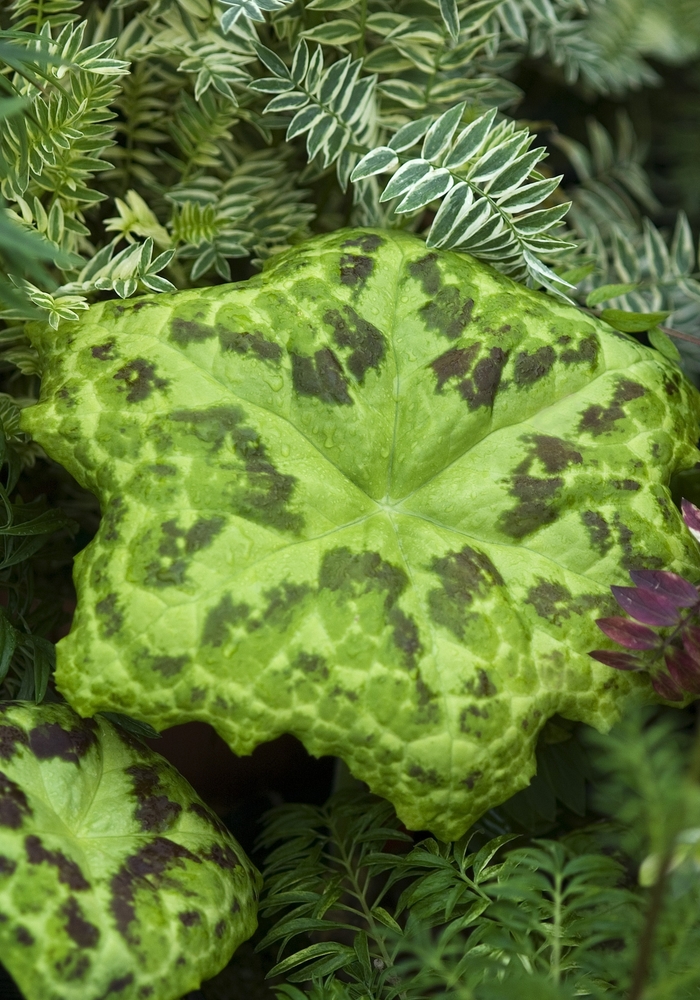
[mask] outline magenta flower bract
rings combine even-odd
[[[679,575],[671,572],[651,570],[632,570],[629,575],[636,587],[652,591],[665,597],[679,607],[690,607],[697,603],[700,598],[697,588]]]
[[[618,644],[628,649],[641,650],[654,649],[658,644],[659,637],[652,629],[619,616],[597,619],[596,624],[607,636]]]
[[[700,593],[695,585],[677,574],[669,571],[639,569],[630,571],[633,587],[612,586],[611,591],[618,604],[629,617],[615,616],[598,619],[596,624],[606,636],[630,652],[595,650],[588,655],[614,669],[648,673],[654,690],[662,699],[681,702],[688,695],[700,695]],[[683,519],[694,538],[700,543],[700,509],[684,499],[681,507]]]

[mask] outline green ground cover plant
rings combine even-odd
[[[700,8],[695,0],[12,0],[0,9],[0,500],[0,958],[12,996],[57,1000],[277,997],[281,1000],[691,998],[700,992],[700,739],[694,699],[700,691],[700,461],[700,307],[696,135]],[[160,730],[206,722],[242,757],[290,733],[314,756],[333,761],[334,779],[310,779],[301,795],[261,784],[215,811],[157,750]]]

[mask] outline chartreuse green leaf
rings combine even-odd
[[[663,331],[660,327],[655,327],[647,331],[647,336],[651,345],[670,361],[679,364],[682,362],[682,357],[675,344],[668,334]]]
[[[635,290],[639,285],[638,281],[629,283],[609,284],[598,287],[590,292],[586,298],[586,306],[592,307],[619,296],[625,295]]]
[[[176,1000],[224,967],[236,947],[255,930],[259,876],[218,818],[199,800],[190,786],[167,762],[126,731],[100,718],[83,720],[66,705],[35,706],[7,703],[0,707],[0,956],[27,1000],[112,1000]]]
[[[618,330],[628,333],[643,332],[649,330],[665,320],[671,314],[667,311],[663,311],[644,313],[628,312],[624,310],[610,309],[604,309],[601,313],[601,318],[611,326]]]
[[[209,721],[240,755],[286,731],[300,737],[312,754],[333,754],[395,806],[406,825],[455,839],[484,811],[526,785],[533,772],[537,733],[553,713],[605,729],[632,692],[653,696],[641,676],[611,671],[586,655],[601,642],[594,619],[614,612],[609,586],[627,581],[628,567],[662,567],[698,576],[700,559],[668,492],[670,474],[695,464],[699,396],[668,360],[585,313],[522,286],[466,256],[429,250],[418,238],[399,232],[351,230],[317,238],[275,259],[263,274],[244,283],[95,305],[76,325],[33,332],[44,370],[41,402],[23,413],[23,427],[102,500],[103,519],[97,536],[77,559],[78,608],[72,633],[58,644],[57,685],[82,715],[106,708],[140,718],[160,729],[192,718]]]

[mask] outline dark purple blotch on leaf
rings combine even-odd
[[[151,764],[136,764],[125,768],[125,772],[132,780],[133,794],[138,802],[134,814],[143,832],[164,832],[171,827],[182,811],[182,806],[178,803],[170,800],[164,792],[161,782],[161,768]]]
[[[17,726],[8,724],[9,725],[0,725],[0,759],[7,761],[11,760],[19,747],[28,745],[28,738],[26,733]]]
[[[156,366],[141,357],[127,363],[114,374],[113,379],[119,383],[118,387],[120,391],[126,391],[127,402],[132,403],[142,402],[150,396],[154,389],[162,391],[168,386],[169,381],[156,375]]]
[[[19,829],[22,825],[24,817],[31,816],[32,812],[25,794],[18,784],[0,770],[0,827],[4,826],[13,829]]]
[[[59,882],[66,885],[73,891],[84,891],[90,888],[90,884],[83,874],[77,862],[69,858],[59,849],[52,850],[45,847],[39,836],[30,835],[25,838],[25,849],[28,862],[34,865],[45,863],[56,868]]]
[[[99,928],[86,919],[78,902],[75,897],[71,896],[60,910],[66,919],[65,929],[67,933],[77,945],[83,948],[94,948],[99,941],[100,933]]]
[[[111,909],[118,931],[131,943],[138,943],[139,939],[130,930],[130,925],[136,918],[135,900],[136,892],[140,889],[155,895],[167,871],[173,868],[184,868],[187,861],[201,865],[201,859],[184,847],[166,838],[156,837],[137,852],[127,858],[119,870],[113,877],[110,884],[112,894]]]
[[[29,746],[38,760],[48,760],[58,758],[64,761],[77,764],[98,741],[94,732],[95,724],[90,720],[80,722],[75,729],[66,729],[58,723],[42,723],[29,732]]]
[[[583,413],[579,425],[579,431],[587,432],[596,437],[604,433],[612,431],[616,422],[627,415],[622,404],[643,397],[646,390],[639,384],[627,379],[621,379],[617,385],[611,401],[607,406],[592,404]]]

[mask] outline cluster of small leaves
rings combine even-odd
[[[656,693],[669,701],[681,701],[689,695],[700,695],[700,593],[696,586],[675,573],[656,570],[632,570],[630,574],[634,587],[612,586],[611,590],[614,598],[629,618],[615,616],[599,619],[596,623],[610,639],[631,652],[596,650],[589,654],[595,659],[618,670],[648,673]],[[700,509],[686,500],[682,501],[683,518],[692,535],[700,542]]]
[[[590,92],[621,94],[658,79],[642,53],[678,60],[697,52],[697,19],[686,0],[441,0],[389,5],[376,0],[125,0],[106,4],[60,0],[16,0],[1,14],[0,71],[0,296],[5,304],[2,356],[31,378],[37,367],[23,335],[23,321],[41,316],[58,329],[98,297],[162,291],[236,277],[317,229],[327,231],[351,222],[412,228],[434,245],[469,252],[544,287],[560,289],[551,269],[576,286],[579,300],[618,328],[647,335],[654,346],[671,350],[656,326],[665,322],[692,340],[700,328],[700,283],[690,227],[682,214],[671,234],[644,217],[659,210],[642,167],[644,154],[624,120],[616,142],[593,121],[587,148],[561,136],[555,140],[577,170],[579,182],[563,193],[528,130],[505,115],[522,96],[510,78],[520,59],[529,55]],[[478,833],[458,844],[413,843],[385,805],[362,795],[341,795],[324,808],[286,807],[273,815],[264,837],[270,847],[266,916],[276,920],[264,947],[282,946],[274,973],[278,995],[289,1000],[442,996],[450,998],[640,996],[638,934],[650,894],[619,888],[621,869],[586,832],[562,842],[542,841],[505,853],[509,836]],[[658,949],[645,996],[676,998],[698,989],[698,834],[700,819],[671,724],[629,723],[605,745],[608,798],[627,833],[617,845],[641,861],[645,885],[669,884],[672,903],[657,921]],[[49,533],[67,522],[38,501],[22,504],[15,495],[18,471],[36,452],[18,430],[16,406],[2,396],[3,460],[0,581],[9,596],[0,609],[2,696],[42,699],[53,656],[44,604],[37,605],[31,559]],[[688,583],[669,574],[637,575],[629,608],[646,617],[616,625],[629,650],[637,669],[649,670],[663,697],[697,689],[700,640]],[[655,49],[647,26],[660,16],[670,27]],[[512,805],[483,824],[501,829],[518,810]],[[581,249],[560,228],[569,196],[574,205],[567,217]],[[700,371],[700,355],[680,342],[687,367]],[[653,647],[628,646],[642,631]],[[649,622],[660,601],[666,622]]]
[[[57,3],[47,13],[57,17],[55,33],[48,19],[36,36],[17,30],[4,32],[4,58],[11,73],[0,77],[4,89],[12,95],[6,103],[12,102],[0,140],[0,175],[2,193],[8,204],[4,214],[7,242],[26,246],[25,254],[34,249],[37,260],[53,264],[55,276],[47,281],[45,272],[36,265],[23,269],[15,262],[7,271],[15,287],[5,299],[3,342],[10,348],[4,356],[26,373],[33,372],[32,356],[22,344],[22,328],[15,322],[43,316],[56,329],[61,320],[75,320],[88,303],[86,293],[109,290],[120,295],[132,294],[139,285],[157,292],[174,286],[155,277],[172,255],[152,261],[151,247],[146,243],[135,252],[130,248],[114,256],[114,241],[95,254],[85,215],[106,197],[93,187],[96,174],[110,166],[102,157],[112,141],[111,104],[119,91],[117,83],[129,64],[113,57],[115,40],[90,41],[86,37],[87,21],[76,25],[66,3]],[[31,18],[24,3],[16,13],[26,15],[20,26],[30,27]],[[28,279],[40,280],[43,288]]]
[[[657,213],[660,207],[643,166],[644,150],[640,147],[628,118],[622,112],[618,117],[617,140],[595,119],[588,122],[589,147],[562,135],[553,135],[553,142],[567,156],[580,183],[571,189],[572,207],[566,219],[581,242],[571,268],[559,268],[562,277],[578,287],[572,296],[615,328],[625,333],[646,334],[650,343],[673,362],[682,363],[695,378],[700,370],[700,247],[695,251],[691,228],[685,213],[679,211],[672,231],[660,230],[645,213]]]
[[[342,969],[359,985],[376,992],[390,975],[398,949],[391,939],[401,928],[383,903],[389,888],[389,879],[378,885],[375,878],[386,866],[382,851],[389,840],[399,848],[412,840],[399,826],[389,804],[353,790],[336,794],[324,807],[302,806],[282,806],[270,813],[260,845],[269,850],[265,875],[266,895],[261,907],[264,916],[278,919],[259,945],[261,949],[276,945],[279,959],[269,975],[284,976],[289,983],[322,979]],[[281,959],[281,955],[300,934],[322,938]],[[336,940],[326,940],[331,933]]]
[[[59,511],[48,507],[44,497],[25,503],[14,493],[23,466],[34,462],[36,447],[19,428],[19,410],[13,398],[0,393],[0,506],[2,510],[0,528],[0,585],[7,596],[6,603],[0,607],[0,696],[6,698],[33,699],[39,703],[44,697],[54,664],[54,646],[45,636],[53,624],[53,609],[36,599],[32,558],[55,531],[73,527],[72,522]]]
[[[608,736],[591,733],[589,739],[596,752],[598,772],[595,794],[596,808],[617,818],[614,844],[609,838],[606,847],[623,853],[635,867],[639,862],[638,882],[650,889],[642,932],[636,944],[634,963],[630,975],[629,997],[688,997],[699,988],[700,970],[696,959],[700,946],[700,855],[697,848],[700,825],[700,730],[695,717],[682,711],[668,709],[659,711],[641,710],[630,712]]]
[[[37,232],[23,230],[13,223],[8,213],[5,199],[0,194],[0,300],[15,306],[26,305],[26,299],[15,287],[14,280],[26,276],[42,282],[50,280],[44,265],[55,262],[56,250]],[[0,129],[12,128],[13,119],[21,119],[25,105],[21,97],[13,94],[6,84],[4,77],[0,76],[0,89],[5,93],[9,92],[11,96],[0,97]],[[31,59],[26,51],[12,41],[2,40],[0,44],[0,62],[15,63],[25,70],[30,60],[42,65],[42,52],[34,53]]]
[[[38,233],[34,256],[54,265],[51,279],[19,259],[6,268],[24,279],[5,318],[11,325],[37,314],[55,324],[73,319],[96,295],[182,287],[212,275],[228,281],[235,259],[259,261],[306,235],[315,215],[323,229],[352,222],[423,228],[435,244],[475,253],[511,274],[559,289],[548,264],[572,246],[555,228],[566,211],[555,180],[536,170],[545,150],[531,149],[533,137],[511,120],[494,118],[494,110],[516,103],[520,95],[507,76],[524,55],[547,58],[572,83],[579,78],[598,92],[635,86],[645,77],[639,67],[611,83],[606,39],[615,32],[597,4],[557,0],[428,0],[414,11],[355,0],[236,0],[88,5],[88,20],[80,20],[74,0],[14,0],[2,32],[7,124],[0,146],[0,174],[10,213],[25,238]],[[356,171],[358,161],[368,154],[400,169],[381,192],[377,171]],[[341,198],[355,169],[353,206]],[[100,204],[112,199],[119,214],[105,219]],[[118,248],[123,239],[141,243],[143,250]],[[324,179],[332,169],[338,177],[334,191]],[[150,234],[161,253],[142,243]],[[411,149],[425,138],[419,157]],[[386,160],[389,148],[401,158]]]
[[[699,984],[696,951],[700,937],[697,905],[700,894],[700,870],[692,836],[698,823],[700,798],[692,764],[688,771],[687,720],[678,712],[655,717],[635,709],[609,737],[596,736],[597,807],[615,820],[577,830],[556,841],[539,839],[510,846],[517,837],[509,832],[487,839],[494,820],[488,816],[461,841],[448,845],[429,839],[413,843],[386,806],[357,788],[336,794],[324,807],[284,806],[269,813],[261,845],[269,850],[262,910],[273,923],[259,947],[263,951],[279,949],[269,974],[276,996],[288,1000],[342,1000],[444,997],[454,1000],[505,1000],[541,997],[563,1000],[578,996],[633,998],[688,996]],[[667,874],[671,881],[665,907],[657,903],[661,856],[673,857]],[[658,948],[651,963],[641,953],[651,925]],[[628,877],[641,864],[638,889]]]
[[[467,105],[461,103],[435,120],[423,118],[402,127],[386,146],[377,147],[357,164],[351,178],[357,181],[398,167],[380,196],[380,202],[399,198],[393,210],[397,214],[416,213],[440,198],[444,198],[427,234],[427,246],[467,252],[496,264],[503,271],[521,279],[529,274],[546,287],[556,289],[557,276],[538,259],[538,254],[552,257],[575,246],[551,233],[570,208],[568,202],[543,209],[539,207],[558,188],[560,177],[546,178],[534,168],[547,154],[543,147],[530,148],[533,138],[527,131],[516,129],[515,122],[495,122],[495,108],[458,131]],[[400,156],[423,139],[419,157]]]
[[[124,297],[139,291],[166,291],[175,286],[160,273],[169,266],[177,287],[189,283],[172,258],[196,257],[189,281],[209,271],[230,279],[227,258],[250,256],[260,260],[305,229],[312,212],[282,150],[274,157],[231,141],[232,113],[258,123],[260,115],[240,109],[231,82],[249,81],[250,75],[235,66],[256,59],[250,36],[242,46],[222,36],[219,50],[201,23],[196,44],[185,44],[176,34],[183,24],[180,10],[153,22],[146,13],[132,18],[118,40],[103,37],[123,26],[124,17],[109,9],[91,21],[76,23],[75,4],[63,1],[40,13],[30,4],[13,4],[24,28],[41,27],[41,35],[9,29],[3,32],[14,55],[0,81],[13,97],[8,103],[12,118],[0,150],[1,176],[14,234],[37,233],[54,268],[51,280],[35,269],[20,286],[2,317],[8,324],[43,315],[54,325],[74,318],[98,293],[111,292]],[[97,219],[97,205],[113,196],[119,217]],[[164,192],[156,200],[159,215],[170,214],[165,228],[152,208],[154,186]],[[160,155],[143,146],[162,141],[171,146]],[[192,80],[194,94],[177,79],[177,72]],[[116,58],[117,43],[127,51],[128,59]],[[123,238],[140,246],[117,248]],[[169,113],[162,98],[172,91]],[[156,256],[148,237],[164,252]]]
[[[642,164],[647,151],[639,144],[629,117],[622,111],[617,115],[617,129],[615,138],[595,118],[587,121],[588,146],[563,134],[552,135],[552,142],[568,159],[576,175],[578,183],[571,193],[573,204],[568,220],[574,229],[587,243],[592,252],[598,256],[617,231],[634,234],[640,226],[644,212],[655,213],[660,208]]]
[[[485,30],[500,41],[501,46],[527,45],[529,55],[536,58],[546,57],[558,68],[569,85],[580,82],[587,90],[602,94],[620,94],[657,80],[656,74],[641,56],[626,18],[616,8],[625,6],[593,2],[586,0],[536,0],[524,5],[508,0],[498,5],[485,26]]]
[[[189,274],[192,282],[212,270],[223,280],[231,280],[230,259],[251,257],[256,263],[265,261],[278,248],[285,246],[297,233],[305,231],[313,216],[313,206],[307,201],[308,191],[294,186],[294,174],[288,170],[288,158],[282,157],[275,160],[263,151],[257,151],[231,166],[227,180],[203,178],[173,188],[167,197],[174,207],[171,222],[172,241],[177,247],[178,259],[195,259]]]
[[[616,311],[612,317],[617,323],[628,323],[617,327],[629,332],[653,329],[655,324],[663,322],[673,329],[675,341],[686,368],[696,375],[700,367],[700,351],[697,344],[697,335],[700,324],[700,250],[695,251],[691,229],[684,213],[680,212],[669,239],[648,219],[644,219],[641,229],[632,235],[616,230],[611,240],[609,276],[620,285],[609,298]],[[650,337],[654,346],[664,349]]]

